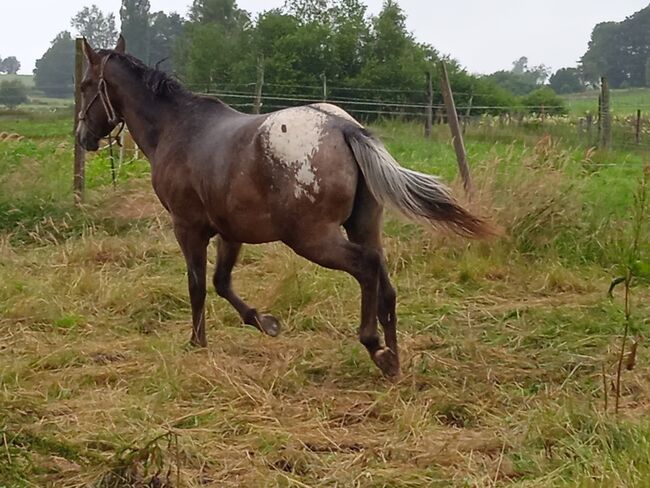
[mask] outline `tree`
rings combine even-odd
[[[238,7],[236,0],[194,0],[189,15],[191,22],[203,24],[218,24],[226,31],[241,31],[247,28],[250,22],[250,15],[244,10]]]
[[[522,99],[522,103],[530,113],[544,113],[558,115],[567,113],[564,101],[549,87],[542,87],[532,92]]]
[[[516,95],[526,95],[539,87],[548,78],[549,72],[549,68],[542,64],[537,66],[528,67],[528,58],[524,56],[513,62],[513,67],[511,71],[500,70],[486,77],[499,86],[511,92]]]
[[[584,91],[585,87],[580,76],[580,71],[576,68],[562,68],[557,71],[550,77],[549,82],[550,87],[557,93],[561,94],[574,93]]]
[[[26,103],[28,100],[26,94],[26,88],[24,84],[18,80],[0,81],[0,103],[11,109],[16,107],[21,104]]]
[[[0,60],[0,73],[16,74],[20,68],[20,63],[15,56],[11,56],[4,59]]]
[[[580,61],[580,68],[585,81],[595,85],[603,75],[607,77],[611,87],[616,88],[631,86],[644,86],[646,82],[646,64],[650,54],[650,5],[632,15],[621,22],[606,22],[598,24],[593,29],[587,52],[583,55]]]
[[[150,4],[149,0],[122,0],[122,4],[120,10],[121,28],[121,32],[125,39],[127,48],[129,52],[146,63],[150,63]]]
[[[63,31],[57,35],[52,42],[50,47],[39,60],[36,61],[36,67],[34,71],[34,79],[36,88],[44,92],[47,96],[56,97],[66,97],[72,95],[74,91],[73,81],[74,65],[74,41],[68,31]]]
[[[149,64],[161,63],[159,67],[168,71],[172,71],[172,59],[174,47],[176,43],[183,33],[183,27],[184,23],[182,17],[176,13],[165,14],[162,10],[151,15],[150,20],[150,25]]]
[[[95,48],[111,49],[115,46],[117,39],[117,32],[115,28],[115,19],[114,14],[110,13],[105,15],[95,4],[90,7],[85,7],[74,16],[71,21],[71,26]]]
[[[252,32],[248,13],[238,8],[235,0],[194,0],[190,13],[190,21],[185,24],[183,36],[177,46],[175,60],[179,65],[181,74],[192,84],[198,84],[202,89],[218,87],[223,88],[230,83],[237,82],[238,76],[234,75],[241,70],[244,63],[249,67],[246,84],[252,79],[251,70],[255,63],[251,52]]]
[[[356,81],[360,86],[384,88],[400,87],[405,93],[396,93],[394,98],[406,101],[408,97],[406,91],[422,90],[425,74],[430,68],[429,62],[437,60],[437,53],[430,47],[417,43],[412,35],[406,28],[406,16],[395,0],[386,0],[381,11],[378,16],[372,19],[372,29],[366,47],[366,60]]]

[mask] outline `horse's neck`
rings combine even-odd
[[[139,86],[121,94],[122,104],[122,115],[131,135],[138,146],[152,163],[154,154],[160,143],[162,135],[168,122],[171,118],[169,105],[163,102],[156,102],[146,88]]]

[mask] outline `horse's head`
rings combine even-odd
[[[79,114],[79,121],[76,131],[77,140],[86,150],[93,151],[99,149],[99,141],[110,133],[117,125],[121,119],[115,110],[110,94],[112,90],[105,78],[106,65],[114,53],[125,54],[125,42],[121,34],[114,50],[95,51],[84,38],[83,43],[83,50],[87,63],[87,67],[81,83],[81,110]]]

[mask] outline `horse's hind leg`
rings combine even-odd
[[[374,362],[386,376],[395,376],[399,374],[399,364],[397,355],[390,349],[381,346],[380,339],[377,329],[378,288],[381,266],[381,257],[379,252],[375,249],[345,240],[339,226],[334,226],[324,229],[318,229],[310,235],[316,236],[310,240],[292,243],[291,247],[300,255],[324,267],[345,271],[352,275],[359,282],[361,289],[361,323],[359,329],[359,340],[365,346]]]
[[[227,300],[239,313],[244,323],[255,327],[271,336],[278,336],[280,329],[279,323],[275,318],[270,315],[259,315],[257,311],[244,302],[234,291],[232,287],[232,270],[236,262],[242,246],[241,243],[227,241],[218,236],[218,242],[217,263],[213,281],[216,290],[219,295]]]
[[[190,226],[175,223],[174,231],[186,261],[188,273],[188,284],[192,313],[193,325],[191,339],[191,345],[201,347],[207,347],[207,342],[205,328],[205,315],[204,306],[206,294],[206,277],[207,247],[210,236]]]
[[[396,293],[390,281],[381,241],[383,208],[368,191],[365,183],[360,182],[355,201],[353,213],[344,225],[350,241],[375,249],[379,253],[381,261],[379,279],[379,290],[377,314],[384,331],[386,345],[398,356],[398,350],[396,330],[397,323],[396,308]]]

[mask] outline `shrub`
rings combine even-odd
[[[530,113],[546,113],[556,115],[566,114],[567,110],[563,99],[559,97],[553,89],[549,87],[545,87],[535,90],[522,99],[522,103]]]
[[[9,108],[14,108],[21,104],[26,103],[28,100],[26,94],[27,93],[25,85],[18,80],[12,80],[8,81],[4,81],[0,83],[0,104],[4,105]]]

